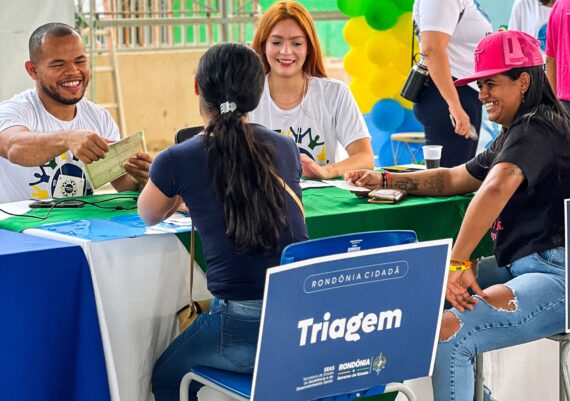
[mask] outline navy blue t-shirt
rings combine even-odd
[[[208,288],[213,295],[221,299],[240,300],[262,299],[266,272],[267,268],[279,265],[281,250],[290,243],[307,240],[307,231],[303,216],[298,206],[289,194],[285,193],[289,218],[288,223],[280,238],[280,244],[277,250],[269,253],[237,252],[226,234],[226,227],[223,209],[215,194],[207,168],[207,157],[204,147],[204,137],[199,135],[191,139],[165,150],[156,157],[151,166],[150,177],[153,183],[168,197],[180,195],[188,207],[194,224],[200,234],[204,248],[204,254],[208,265],[207,276]],[[298,149],[290,138],[273,132],[257,124],[251,124],[256,143],[268,143],[274,148],[276,155],[274,166],[281,177],[301,199],[300,177],[302,171]]]
[[[525,180],[507,203],[491,229],[491,235],[494,241],[495,255],[499,266],[504,266],[522,257],[538,252],[564,245],[564,199],[570,197],[570,143],[563,133],[553,132],[551,128],[532,117],[528,121],[526,117],[514,122],[507,131],[501,134],[488,149],[470,161],[466,165],[468,172],[476,178],[482,181],[496,164],[506,161],[515,165],[524,173]]]

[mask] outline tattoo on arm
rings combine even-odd
[[[394,180],[393,186],[398,189],[409,191],[413,191],[417,190],[419,186],[417,181],[410,178],[398,178]]]
[[[426,186],[431,189],[435,191],[437,192],[435,193],[442,193],[445,185],[444,182],[444,178],[442,173],[437,173],[434,175],[426,180]]]

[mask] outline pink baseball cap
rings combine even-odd
[[[465,78],[459,79],[454,82],[455,86],[462,86],[479,79],[488,77],[505,72],[514,68],[544,65],[543,57],[540,50],[540,44],[538,40],[526,33],[513,30],[506,30],[493,33],[481,40],[476,49],[474,54],[475,60],[475,73]]]

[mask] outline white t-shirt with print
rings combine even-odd
[[[509,22],[508,29],[522,31],[527,33],[538,39],[541,43],[541,48],[543,52],[545,51],[546,41],[546,32],[549,15],[552,8],[540,4],[538,0],[515,0]]]
[[[451,36],[447,49],[452,76],[457,79],[465,77],[474,73],[474,51],[477,45],[487,34],[492,32],[492,26],[488,17],[481,8],[477,0],[415,0],[413,11],[413,18],[420,31],[420,50],[421,48],[421,32],[428,31],[442,32]],[[469,84],[477,90],[476,83]],[[463,14],[460,21],[459,16],[463,10]]]
[[[42,166],[34,167],[25,167],[14,164],[4,158],[0,157],[0,203],[12,202],[30,199],[41,199],[87,195],[92,193],[92,189],[85,176],[83,163],[73,156],[71,152],[67,151]],[[119,140],[119,131],[109,112],[103,108],[85,99],[80,100],[77,104],[77,113],[72,121],[63,121],[56,118],[46,110],[39,97],[36,89],[30,89],[16,95],[11,99],[0,103],[0,136],[5,129],[14,126],[23,126],[34,132],[51,132],[65,130],[90,130],[111,141]]]
[[[365,138],[370,138],[370,133],[354,99],[347,85],[337,80],[328,78],[310,77],[306,94],[300,105],[290,110],[280,109],[273,101],[270,95],[268,82],[266,77],[264,89],[258,108],[249,113],[249,121],[263,125],[277,132],[291,137],[297,145],[301,152],[307,155],[321,165],[339,161],[337,154],[337,148],[338,144],[345,148],[355,141]]]

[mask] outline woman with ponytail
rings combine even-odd
[[[252,373],[260,319],[266,268],[278,265],[282,249],[288,244],[308,239],[301,208],[286,190],[286,185],[300,198],[301,164],[297,147],[289,138],[277,134],[259,125],[248,123],[247,113],[256,108],[263,90],[264,78],[263,65],[254,51],[240,44],[224,43],[210,48],[201,58],[195,80],[195,90],[200,99],[200,112],[206,128],[202,134],[161,152],[152,164],[149,181],[139,199],[139,215],[148,224],[155,224],[169,217],[183,201],[188,207],[193,221],[202,239],[208,268],[207,275],[208,289],[213,295],[211,311],[199,316],[195,323],[175,339],[158,360],[154,368],[152,385],[156,401],[178,400],[180,379],[193,367],[199,365]],[[190,399],[195,400],[200,384],[193,382],[190,391]]]

